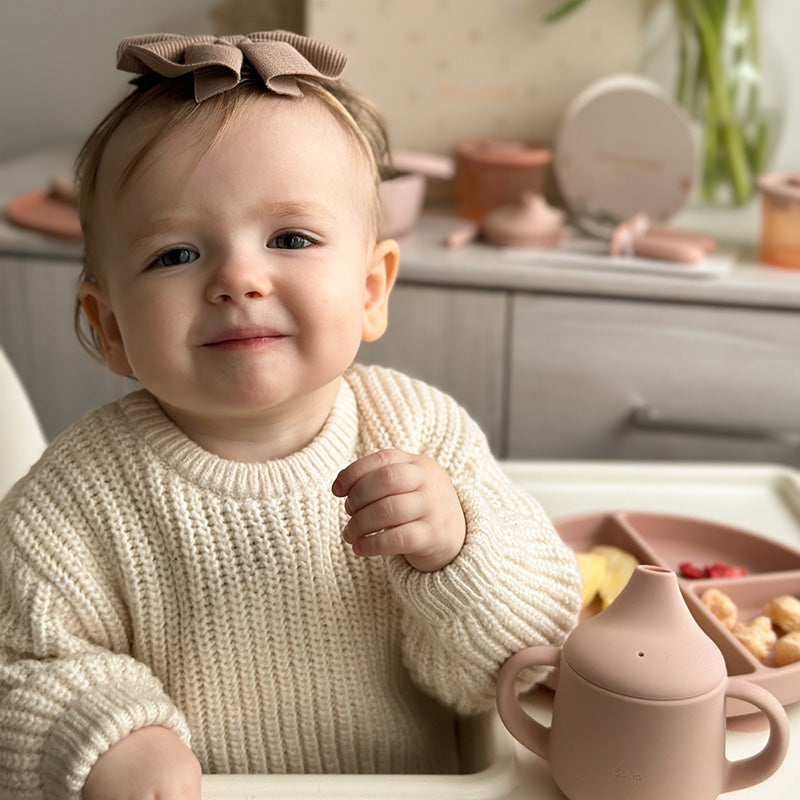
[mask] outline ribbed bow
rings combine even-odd
[[[296,78],[304,76],[338,79],[346,63],[346,56],[336,47],[290,32],[280,30],[231,36],[155,34],[129,37],[121,41],[117,50],[118,69],[139,74],[155,73],[167,78],[175,78],[193,72],[195,99],[199,102],[235,87],[241,80],[242,66],[246,60],[260,76],[268,90],[281,95],[298,96],[302,94]]]

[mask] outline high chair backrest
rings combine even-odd
[[[30,400],[14,368],[3,350],[0,346],[0,499],[4,496],[14,483],[25,474],[30,467],[39,457],[47,445],[47,441]]]

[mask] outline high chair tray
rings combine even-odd
[[[626,513],[681,515],[747,531],[794,552],[800,545],[800,473],[787,467],[613,462],[515,462],[504,462],[504,470],[518,484],[533,494],[551,518],[564,525],[566,518],[584,514],[604,516],[625,508]],[[413,800],[565,800],[551,778],[547,762],[514,743],[495,713],[461,723],[462,773],[457,775],[335,775],[203,776],[203,800],[266,800],[270,798],[347,798],[351,800],[402,798]],[[768,781],[730,795],[743,800],[768,800],[795,795],[800,779],[800,702],[787,707],[793,739],[784,765]],[[761,735],[734,729],[728,733],[728,758],[739,759],[763,747]],[[546,724],[553,693],[545,689],[522,698],[523,704]]]
[[[257,800],[261,798],[344,798],[351,800],[375,800],[379,798],[406,798],[410,800],[491,800],[508,796],[518,783],[513,740],[506,732],[495,712],[460,720],[458,734],[461,773],[451,775],[203,775],[202,800]]]

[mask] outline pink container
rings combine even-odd
[[[425,201],[428,179],[451,180],[455,169],[452,159],[437,154],[406,151],[397,151],[392,154],[392,164],[396,173],[393,177],[387,178],[382,181],[379,188],[383,219],[381,233],[381,238],[399,238],[412,232],[415,228]]]
[[[621,594],[600,614],[578,626],[561,649],[547,646],[530,647],[515,654],[502,666],[497,683],[497,710],[511,733],[526,747],[549,761],[554,780],[570,800],[713,800],[721,793],[751,786],[769,777],[783,763],[789,744],[789,721],[783,708],[771,692],[740,678],[728,678],[722,653],[696,622],[684,600],[674,572],[660,566],[639,565]],[[754,756],[730,762],[726,755],[725,697],[735,697],[761,710],[770,724],[767,744]],[[559,668],[551,725],[546,727],[526,714],[515,698],[515,680],[522,670],[535,665]]]
[[[547,169],[553,157],[550,149],[515,140],[475,139],[461,142],[456,146],[456,188],[458,212],[461,217],[480,223],[491,210],[519,202],[523,194],[544,194]]]

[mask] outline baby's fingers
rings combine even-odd
[[[355,511],[343,530],[343,538],[351,544],[363,537],[391,528],[396,528],[419,519],[422,515],[423,509],[421,499],[418,493],[413,492],[385,496]]]
[[[418,490],[422,481],[420,470],[415,466],[414,456],[397,450],[385,450],[374,453],[359,460],[350,465],[340,473],[332,488],[334,494],[341,497],[346,497],[346,509],[351,515],[370,504],[390,495],[407,493]]]
[[[363,557],[399,555],[418,551],[430,537],[429,525],[421,520],[416,520],[397,527],[385,529],[378,532],[362,536],[353,542],[353,550],[355,554]]]

